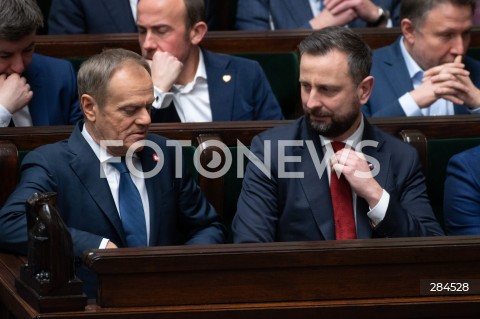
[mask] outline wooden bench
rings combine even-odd
[[[229,53],[289,52],[296,52],[298,44],[312,32],[309,30],[278,30],[274,31],[209,31],[201,43],[202,47],[216,52]],[[35,51],[39,53],[55,57],[64,58],[88,57],[98,53],[108,48],[125,48],[140,53],[140,49],[138,41],[138,34],[111,34],[89,35],[37,35]],[[360,35],[373,50],[393,43],[401,33],[399,28],[380,29],[374,28],[355,28],[354,31]],[[470,47],[475,48],[480,47],[480,26],[473,27]]]
[[[289,319],[293,318],[382,319],[428,318],[459,319],[480,318],[480,276],[478,272],[480,265],[480,242],[477,236],[459,237],[377,239],[361,240],[258,244],[162,247],[154,247],[141,249],[93,250],[85,253],[85,263],[99,275],[99,296],[97,300],[90,300],[84,311],[38,311],[21,297],[14,286],[19,270],[25,264],[25,258],[0,253],[0,316],[5,319],[60,318],[134,318],[188,319],[233,318],[251,319],[258,318]],[[437,283],[458,288],[456,292],[439,289]]]

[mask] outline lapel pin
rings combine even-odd
[[[368,166],[370,170],[373,170],[374,169],[374,165],[372,163],[368,162]]]
[[[224,74],[222,78],[224,82],[228,83],[231,79],[232,78],[231,75],[227,74],[225,76]]]
[[[155,162],[158,162],[160,159],[158,155],[156,154],[152,154],[152,157]]]

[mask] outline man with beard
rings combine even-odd
[[[329,27],[312,33],[299,45],[301,97],[305,115],[291,124],[274,128],[260,134],[252,140],[250,162],[247,167],[235,217],[232,226],[235,243],[257,242],[324,240],[364,238],[444,235],[432,211],[426,192],[425,179],[421,172],[418,155],[412,147],[370,125],[359,110],[370,96],[374,80],[369,74],[371,66],[371,50],[351,29],[340,27]]]
[[[401,0],[401,27],[402,35],[393,44],[373,51],[373,66],[371,74],[378,82],[363,110],[366,115],[374,117],[405,116],[427,116],[469,114],[480,114],[480,62],[465,55],[470,43],[473,15],[477,0]]]

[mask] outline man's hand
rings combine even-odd
[[[480,108],[480,90],[474,85],[469,76],[469,72],[464,69],[464,64],[461,63],[461,56],[458,56],[453,63],[449,63],[429,69],[425,73],[425,78],[435,84],[434,94],[447,100],[451,101],[456,104],[464,104],[473,109]]]
[[[353,191],[360,197],[365,199],[371,208],[376,206],[380,200],[383,193],[383,189],[373,177],[368,163],[362,153],[349,148],[344,148],[333,155],[331,159],[331,169],[332,174],[343,174],[349,183]]]
[[[107,245],[106,245],[105,249],[111,249],[118,248],[116,244],[115,245],[112,241],[108,241]]]
[[[355,13],[355,18],[359,18],[367,22],[372,22],[376,21],[379,17],[379,11],[377,6],[370,0],[324,0],[324,4],[326,9],[330,11],[332,15],[336,16],[348,10],[353,10]],[[347,23],[352,21],[350,19]]]
[[[33,97],[33,93],[30,88],[30,85],[27,83],[25,78],[15,73],[7,76],[6,74],[0,75],[0,104],[4,106],[12,115],[27,105]]]
[[[334,15],[326,8],[320,12],[317,16],[310,20],[310,25],[311,23],[313,29],[321,29],[330,26],[342,26],[347,24],[358,17],[354,9],[349,9],[339,12]]]
[[[460,78],[468,78],[469,72],[464,69],[464,64],[457,59],[456,61],[437,66],[425,71],[423,81],[421,85],[409,93],[420,108],[424,108],[428,107],[438,99],[443,98],[457,104],[463,104],[464,102],[461,92],[465,92],[466,88],[465,84],[460,81]]]
[[[179,76],[183,69],[183,63],[179,61],[176,57],[167,52],[163,52],[157,51],[153,56],[153,60],[147,60],[149,63],[151,68],[153,85],[163,92],[168,92],[177,80]]]

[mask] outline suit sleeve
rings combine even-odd
[[[414,150],[404,148],[398,150],[396,161],[390,169],[397,170],[394,185],[391,189],[385,189],[390,195],[390,200],[384,220],[374,229],[375,235],[379,237],[409,237],[440,236],[444,234],[433,212],[428,198],[424,175],[421,171],[421,167],[418,155]]]
[[[236,22],[235,26],[237,30],[270,30],[270,14],[268,5],[268,1],[260,0],[240,0],[237,5]]]
[[[50,165],[55,163],[49,163],[41,153],[37,151],[31,151],[27,155],[22,163],[21,172],[21,179],[17,187],[8,200],[0,212],[0,249],[14,253],[23,254],[27,254],[27,244],[28,240],[26,220],[26,202],[29,197],[35,193],[52,192],[59,192],[59,187],[55,175]],[[98,248],[102,239],[101,237],[96,235],[75,229],[69,228],[74,244],[74,252],[76,256],[82,256],[83,251],[87,249]]]
[[[468,153],[462,153],[451,158],[447,167],[447,176],[445,181],[444,194],[444,219],[447,235],[480,235],[480,177],[474,163],[467,157],[472,155]]]
[[[83,34],[88,33],[85,23],[85,17],[80,5],[77,0],[52,0],[48,20],[48,34]],[[92,6],[97,4],[95,3],[92,2]]]
[[[263,149],[264,141],[257,136],[252,142],[251,151],[256,158],[251,158],[247,166],[240,195],[238,200],[236,213],[232,223],[233,238],[235,243],[262,242],[271,242],[275,241],[276,235],[276,227],[278,219],[277,183],[271,169],[268,164],[265,165]]]
[[[372,97],[362,108],[363,113],[369,118],[374,117],[405,117],[406,115],[401,105],[396,97],[392,97],[392,100],[388,103],[383,104],[379,106]],[[381,91],[381,89],[378,90]]]

